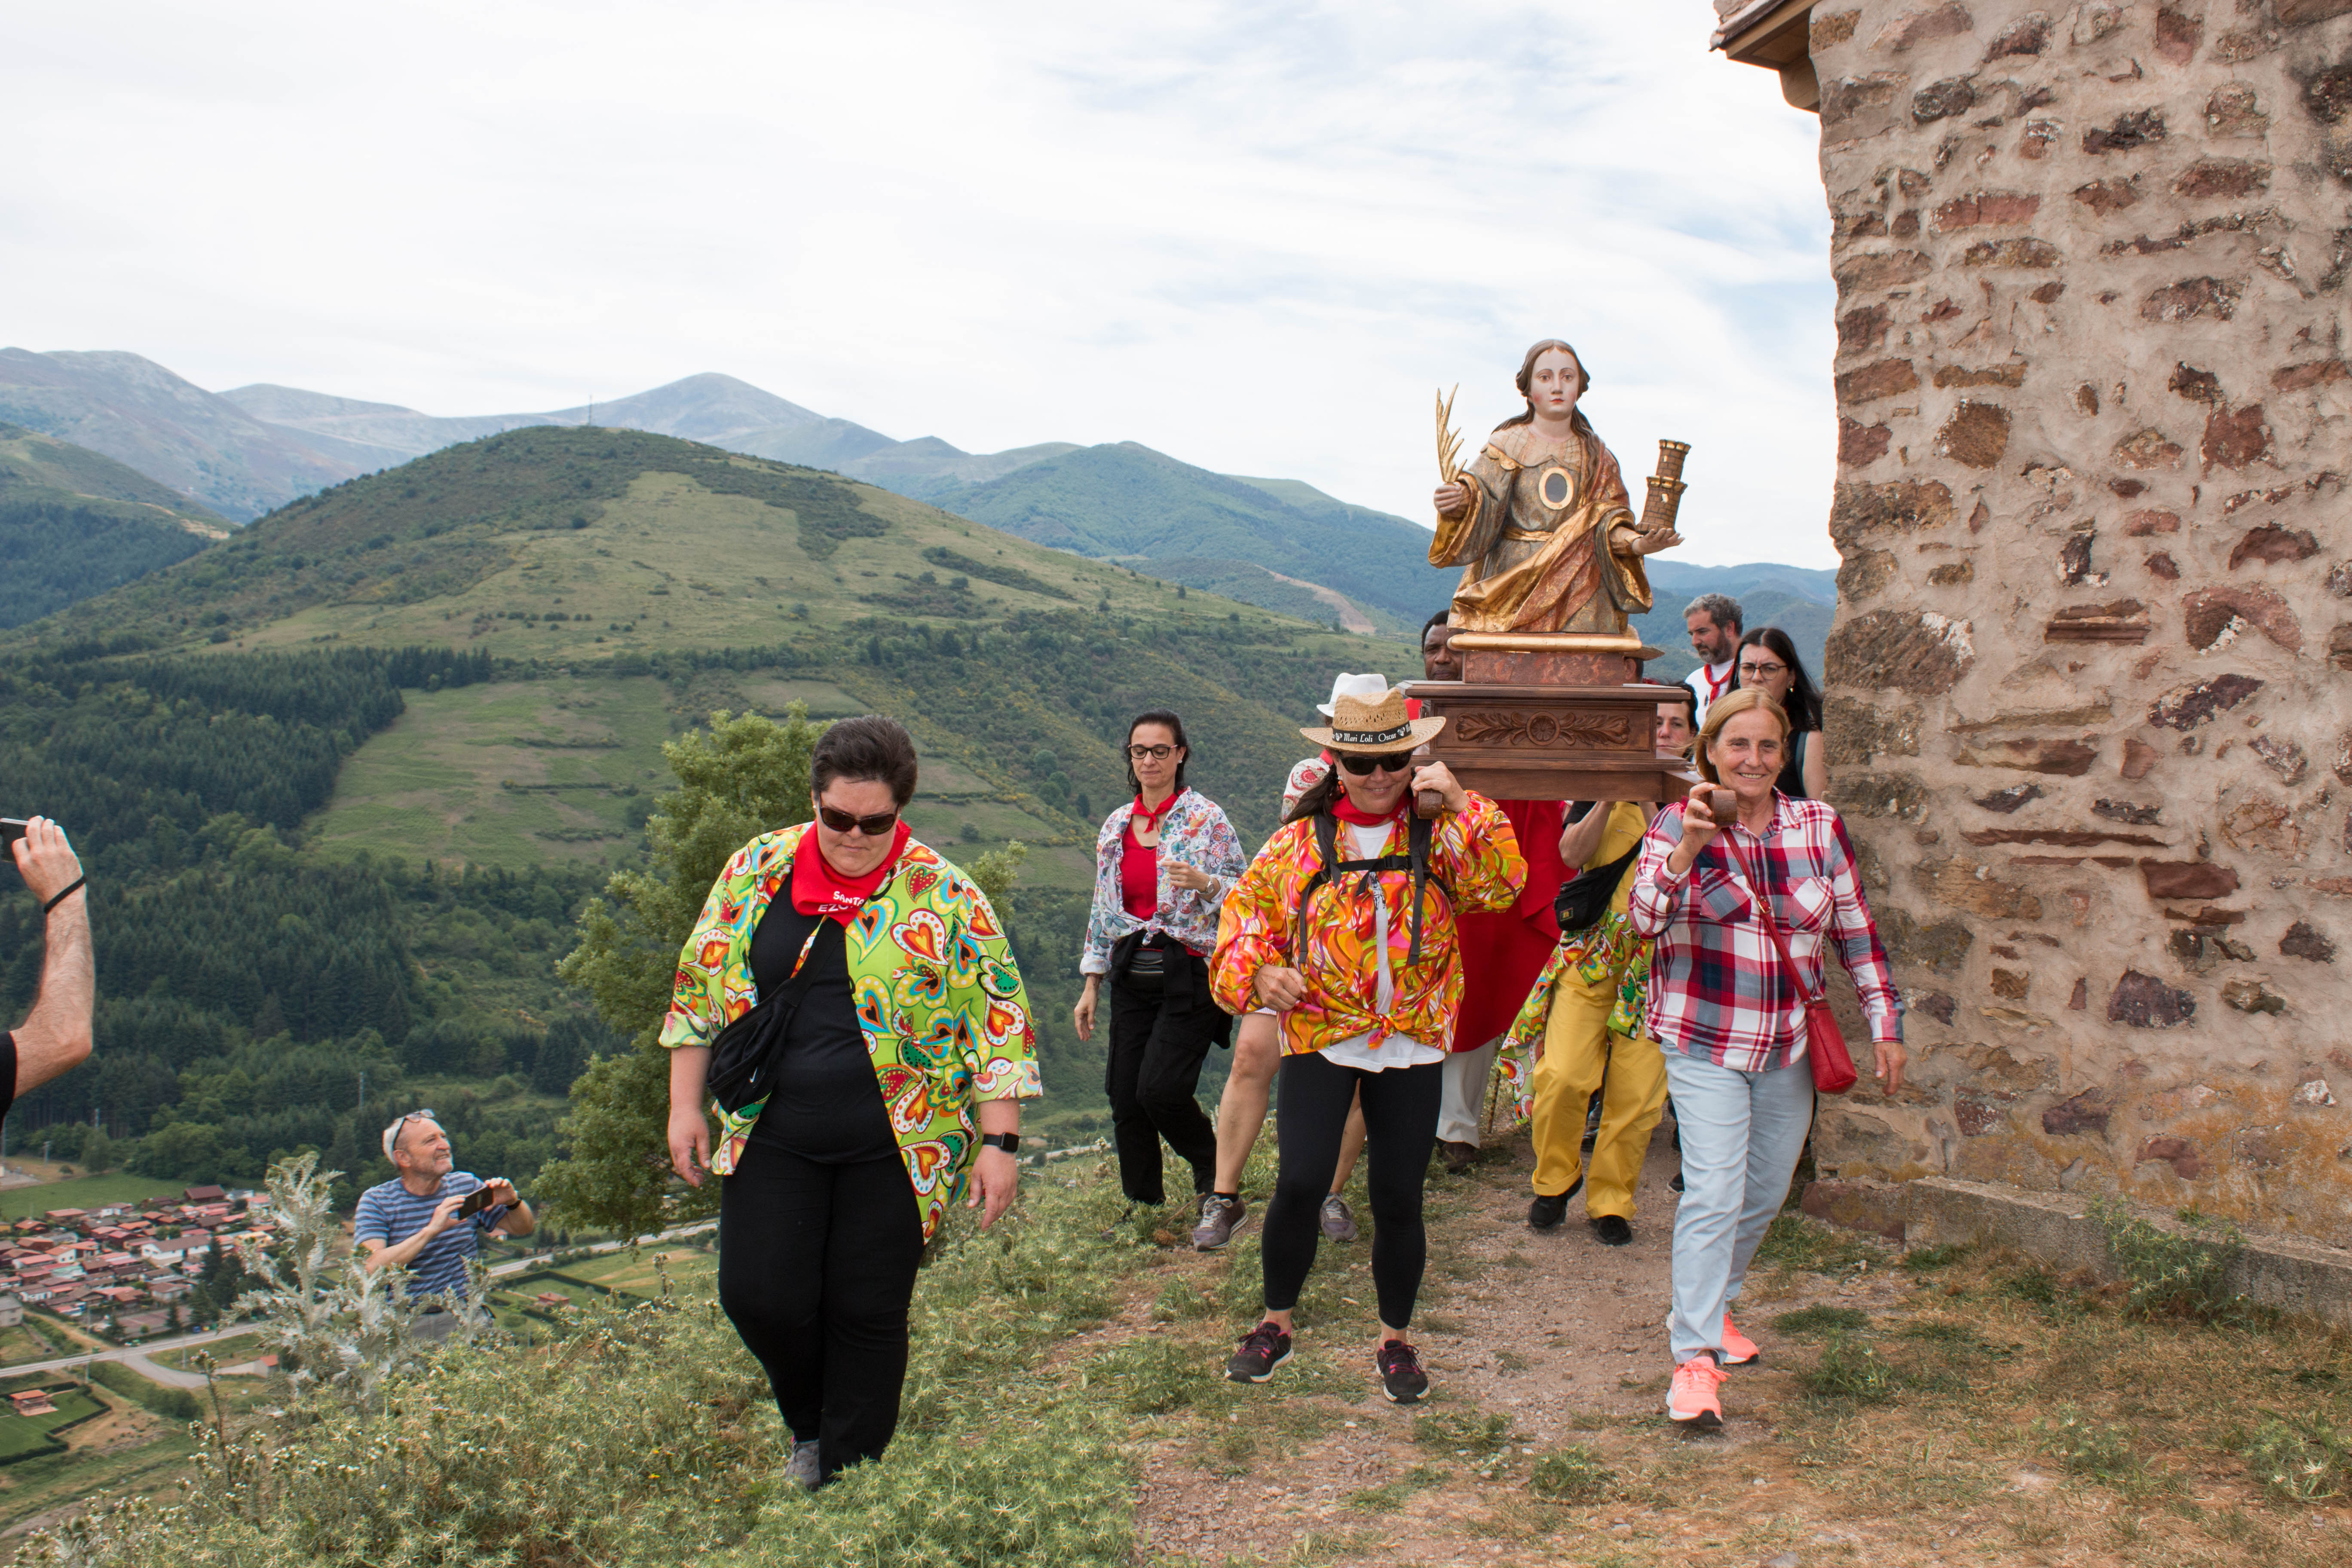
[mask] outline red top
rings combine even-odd
[[[802,843],[814,853],[796,853],[793,858],[792,900],[795,910],[804,915],[826,915],[846,927],[867,899],[884,883],[911,835],[909,826],[903,819],[898,822],[889,850],[873,871],[854,879],[841,875],[825,858],[814,824]]]
[[[1465,912],[1456,917],[1465,982],[1452,1050],[1464,1051],[1481,1046],[1507,1031],[1560,939],[1554,914],[1554,900],[1570,873],[1559,856],[1559,840],[1565,824],[1564,802],[1505,800],[1496,803],[1511,823],[1528,871],[1527,885],[1509,910],[1491,913]]]
[[[1150,920],[1157,911],[1158,846],[1142,846],[1137,839],[1132,817],[1123,832],[1120,868],[1120,884],[1123,906],[1129,915],[1139,920]]]

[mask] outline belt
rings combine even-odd
[[[1553,531],[1534,531],[1506,528],[1500,535],[1504,541],[1522,542],[1548,542],[1555,536]]]

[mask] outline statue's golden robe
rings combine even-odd
[[[1433,565],[1465,565],[1450,619],[1456,629],[1487,632],[1570,632],[1623,635],[1629,616],[1649,610],[1653,601],[1642,556],[1614,533],[1636,525],[1617,461],[1597,437],[1574,435],[1565,443],[1546,442],[1530,424],[1500,428],[1459,478],[1470,493],[1470,506],[1462,518],[1440,521],[1428,555]]]

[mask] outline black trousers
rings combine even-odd
[[[1196,1089],[1206,1053],[1223,1035],[1229,1020],[1209,995],[1203,962],[1180,951],[1170,954],[1170,973],[1162,991],[1142,991],[1112,976],[1106,1083],[1123,1193],[1131,1203],[1157,1205],[1165,1202],[1161,1139],[1192,1166],[1193,1192],[1208,1193],[1213,1185],[1216,1143],[1213,1124],[1197,1101]]]
[[[1319,1241],[1319,1209],[1329,1189],[1351,1103],[1360,1087],[1366,1126],[1367,1191],[1373,1226],[1371,1265],[1381,1322],[1397,1330],[1409,1326],[1426,1259],[1422,1191],[1433,1146],[1443,1084],[1444,1062],[1372,1072],[1338,1065],[1318,1052],[1284,1056],[1279,1069],[1276,1112],[1280,1168],[1262,1233],[1265,1302],[1268,1310],[1292,1310],[1314,1260]]]
[[[921,1226],[905,1164],[898,1155],[849,1163],[813,1163],[771,1144],[751,1142],[721,1187],[719,1288],[721,1306],[770,1380],[780,1413],[797,1440],[817,1439],[823,1476],[881,1454],[895,1432],[908,1359],[909,1302],[923,1247]]]

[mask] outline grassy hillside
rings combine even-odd
[[[1444,603],[1456,574],[1427,566],[1428,533],[1403,520],[1340,503],[1301,484],[1234,479],[1192,467],[1132,442],[1076,449],[1022,468],[998,479],[942,489],[930,498],[943,508],[1034,541],[1101,558],[1150,559],[1152,570],[1190,581],[1207,565],[1226,573],[1218,584],[1230,592],[1244,592],[1246,578],[1232,574],[1233,563],[1246,563],[1336,590],[1359,604],[1414,626]]]
[[[230,532],[226,521],[110,458],[16,426],[0,423],[0,627],[22,625],[184,559]]]

